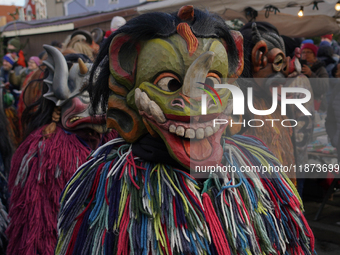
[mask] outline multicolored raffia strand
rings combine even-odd
[[[238,170],[234,173],[211,174],[204,184],[202,195],[198,192],[196,181],[187,173],[167,165],[146,162],[133,156],[131,146],[120,139],[115,139],[107,143],[96,151],[88,162],[81,166],[66,187],[62,195],[60,212],[58,224],[60,235],[55,254],[140,254],[144,255],[155,254],[169,255],[176,254],[234,254],[251,255],[268,254],[314,254],[314,237],[300,209],[299,199],[294,196],[295,190],[280,173],[242,172],[240,166],[275,166],[279,163],[266,147],[256,138],[241,136],[235,136],[231,138],[224,138],[224,149],[226,162]]]
[[[212,240],[214,243],[218,254],[222,254],[229,255],[231,254],[230,251],[228,243],[224,234],[224,232],[219,220],[213,207],[212,203],[208,194],[204,192],[203,197],[203,203],[205,210],[206,214],[210,216],[208,217],[207,218],[207,222],[210,229],[211,230]]]
[[[90,151],[75,135],[67,133],[58,126],[53,134],[47,139],[42,134],[44,126],[29,135],[16,151],[13,157],[9,181],[9,187],[11,194],[9,216],[12,219],[6,233],[9,238],[8,254],[25,254],[29,255],[44,254],[50,255],[54,254],[55,246],[57,242],[57,217],[59,210],[59,200],[61,192],[78,167],[84,163]],[[115,138],[117,133],[111,133],[104,138],[106,141]]]
[[[86,243],[89,238],[79,231],[89,222],[83,218],[86,213],[95,211],[99,204],[105,203],[105,192],[109,202],[107,207],[102,206],[100,210],[107,210],[101,214],[96,214],[97,219],[90,220],[91,230],[96,229],[106,230],[105,237],[98,235],[98,238],[104,238],[103,245],[106,254],[121,254],[128,251],[138,254],[147,254],[151,251],[156,250],[162,254],[209,254],[208,244],[210,240],[205,221],[203,208],[200,199],[196,197],[191,189],[192,186],[187,184],[188,176],[184,171],[175,170],[168,166],[142,162],[133,158],[130,148],[116,145],[117,140],[109,143],[94,154],[92,159],[80,169],[70,181],[62,195],[62,205],[63,209],[60,214],[59,227],[72,229],[72,241],[75,233],[80,243]],[[56,247],[56,253],[65,254],[63,250],[74,254],[74,242],[69,241],[66,246],[63,241]],[[77,222],[81,221],[81,226],[77,228],[68,218],[71,213]],[[83,190],[82,186],[88,186],[88,182],[84,180],[92,180],[92,187]],[[97,250],[93,248],[84,254],[96,254]],[[61,236],[68,236],[66,232],[61,231]],[[111,154],[105,154],[110,146]],[[101,179],[105,176],[105,180],[101,186]],[[93,237],[92,243],[99,243]],[[73,184],[80,184],[77,189]],[[192,184],[196,185],[195,181],[191,180]],[[111,169],[105,170],[108,165]]]

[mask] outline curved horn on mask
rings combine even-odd
[[[258,41],[264,40],[263,39],[257,28],[257,26],[255,22],[253,22],[252,25],[252,40],[255,45]]]
[[[78,58],[79,70],[80,74],[84,75],[88,72],[88,68],[81,58]]]
[[[49,76],[43,81],[48,85],[49,91],[43,96],[46,98],[56,103],[57,106],[60,106],[65,100],[69,98],[70,92],[68,85],[68,81],[69,73],[67,63],[64,57],[61,52],[54,47],[49,45],[43,45],[43,47],[46,51],[48,55],[48,58],[42,62],[47,66],[49,72]]]
[[[185,76],[182,88],[182,93],[187,96],[193,98],[201,96],[202,92],[198,87],[202,87],[205,85],[200,85],[200,84],[205,82],[206,77],[212,65],[215,54],[215,53],[211,51],[207,51],[199,56],[189,67]]]

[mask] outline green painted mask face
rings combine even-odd
[[[113,78],[110,83],[110,88],[116,93],[109,98],[108,123],[112,128],[116,128],[125,140],[133,142],[143,134],[148,132],[155,136],[160,136],[165,143],[171,156],[187,168],[205,165],[215,165],[221,161],[223,152],[220,142],[222,135],[228,124],[214,125],[214,119],[225,119],[229,118],[223,113],[226,109],[230,95],[230,91],[226,89],[214,89],[214,84],[226,83],[226,79],[230,76],[228,68],[228,56],[224,41],[217,38],[197,38],[196,48],[190,51],[190,43],[179,34],[175,34],[165,39],[157,38],[141,43],[135,49],[126,51],[125,60],[132,59],[130,66],[125,66],[124,70],[136,68],[135,83],[131,78],[128,71],[124,77],[122,69],[118,75],[117,70],[123,65],[115,66],[113,61],[111,72]],[[206,99],[206,114],[202,116],[202,94]],[[117,119],[118,114],[124,112],[125,118],[130,120],[130,127],[122,119],[122,115]],[[120,37],[116,43],[118,45],[128,38]],[[124,88],[115,84],[115,80],[124,85]],[[111,53],[116,52],[111,43]]]

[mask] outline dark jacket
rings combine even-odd
[[[339,83],[334,88],[330,103],[327,111],[327,115],[325,125],[327,133],[330,139],[333,146],[337,148],[338,156],[338,161],[340,158],[340,84],[340,80],[339,78]]]

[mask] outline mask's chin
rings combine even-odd
[[[150,125],[162,138],[166,145],[171,156],[187,169],[195,169],[196,166],[215,166],[221,162],[223,154],[223,149],[221,145],[221,137],[228,124],[219,125],[213,126],[213,119],[227,119],[226,115],[222,114],[219,115],[215,114],[211,115],[212,118],[208,121],[202,122],[197,121],[185,122],[168,119],[166,122],[161,124],[156,122],[152,117],[144,112],[139,113],[147,120]],[[209,115],[205,115],[204,118],[208,120]],[[190,119],[193,120],[195,116]]]

